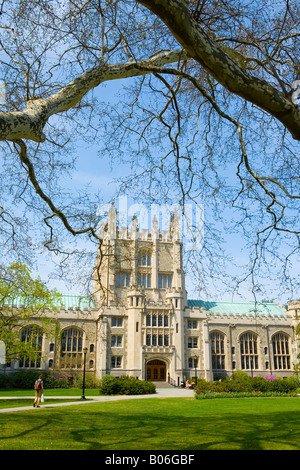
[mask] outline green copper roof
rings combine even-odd
[[[73,309],[78,308],[82,309],[86,308],[90,309],[95,308],[95,304],[93,296],[75,295],[70,294],[62,295],[62,301],[55,303],[56,307],[61,307],[66,309],[71,308]],[[19,308],[24,304],[24,300],[20,297],[15,297],[10,303]]]
[[[215,301],[192,300],[188,300],[188,304],[190,308],[197,307],[204,307],[208,313],[215,314],[231,314],[262,315],[260,314],[275,316],[282,315],[286,315],[287,311],[278,304],[270,302],[259,303],[251,302],[237,302]],[[85,308],[91,309],[96,307],[92,296],[70,295],[63,295],[62,301],[65,309],[71,308],[73,309],[78,308],[82,309]]]
[[[65,309],[72,308],[72,309],[77,308],[83,309],[86,308],[91,309],[95,308],[95,304],[93,296],[75,295],[70,294],[66,294],[62,296],[62,302]]]
[[[251,302],[204,301],[202,300],[188,300],[188,304],[190,308],[197,307],[201,308],[204,307],[209,314],[228,314],[263,315],[261,314],[275,316],[282,315],[286,315],[287,311],[282,307],[276,303],[268,302],[259,303]],[[69,309],[83,309],[87,308],[89,310],[95,308],[95,304],[93,296],[82,295],[64,294],[62,297],[62,308]],[[22,304],[21,300],[17,298],[12,303],[18,307]]]
[[[275,316],[282,315],[286,315],[287,311],[282,307],[276,303],[266,302],[261,303],[255,302],[232,302],[192,300],[188,300],[188,304],[190,308],[197,307],[204,307],[208,313],[215,314],[234,314],[259,315],[261,314]]]

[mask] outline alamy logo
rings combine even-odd
[[[173,226],[174,236],[184,244],[185,251],[199,251],[203,248],[204,238],[204,210],[203,205],[199,205],[192,203],[187,203],[182,207],[178,205],[158,204],[152,204],[149,208],[142,204],[136,203],[128,205],[127,196],[120,196],[118,202],[118,207],[116,207],[119,227],[130,227],[133,216],[137,217],[139,230],[147,229],[150,234],[153,229],[153,221],[156,220],[157,228],[160,232],[169,231],[172,218],[173,218]],[[100,205],[97,210],[97,216],[102,217],[98,227],[101,233],[107,221],[107,216],[112,206],[109,203]]]
[[[0,80],[0,105],[2,105],[6,103],[6,91],[5,84],[3,80]]]

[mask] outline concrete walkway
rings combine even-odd
[[[65,406],[80,405],[95,403],[100,402],[118,401],[120,400],[154,398],[194,398],[194,391],[185,389],[170,387],[160,387],[158,384],[155,394],[139,395],[130,395],[108,396],[86,396],[86,400],[83,400],[71,402],[52,404],[47,404],[47,394],[45,389],[45,402],[40,404],[40,408],[38,409],[32,406],[28,406],[12,408],[0,409],[0,413],[16,412],[17,411],[34,410],[39,411],[39,409]],[[49,399],[75,399],[79,400],[81,398],[77,396],[50,396]],[[30,396],[16,397],[0,397],[0,399],[32,399],[32,404],[34,400],[34,395]]]

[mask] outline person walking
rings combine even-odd
[[[35,382],[34,388],[35,390],[35,401],[34,399],[33,407],[35,407],[39,408],[40,406],[40,402],[44,389],[43,382],[43,378],[41,374],[38,379]]]

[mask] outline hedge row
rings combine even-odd
[[[253,392],[272,393],[281,393],[285,394],[294,393],[300,393],[300,383],[299,378],[295,375],[285,379],[275,377],[269,374],[264,377],[250,377],[246,372],[238,371],[232,375],[232,379],[227,379],[223,381],[208,382],[203,379],[198,379],[195,388],[195,392],[197,395],[213,393],[249,393]]]
[[[226,398],[249,398],[256,397],[254,398],[261,397],[296,397],[299,395],[295,392],[286,393],[280,392],[263,392],[257,391],[259,392],[227,392],[211,393],[205,394],[203,393],[199,394],[195,394],[195,398],[198,399],[205,399]]]
[[[70,388],[70,385],[68,377],[56,377],[46,372],[43,372],[31,370],[23,371],[17,371],[12,375],[0,374],[0,388],[27,389],[33,389],[35,381],[42,374],[44,383],[44,387],[49,389],[52,388]]]
[[[82,388],[83,379],[82,375],[77,377],[59,376],[54,375],[47,372],[44,372],[32,370],[16,371],[13,375],[0,374],[0,389],[33,389],[34,383],[37,378],[42,375],[45,389],[65,388]],[[85,381],[85,388],[99,388],[99,380],[96,380],[92,374],[86,374]]]
[[[82,388],[83,383],[83,379],[82,375],[75,378],[63,377],[57,377],[47,372],[43,372],[31,370],[25,371],[17,371],[12,375],[0,374],[0,389],[33,389],[35,381],[42,374],[45,389],[62,388]],[[85,379],[85,388],[95,388],[100,389],[100,393],[106,395],[113,395],[120,394],[133,395],[150,394],[155,393],[156,389],[155,385],[152,383],[139,380],[134,377],[122,376],[118,378],[108,375],[104,376],[100,381],[95,379],[93,374],[86,374]]]
[[[107,395],[132,395],[151,394],[155,393],[156,389],[155,385],[151,382],[140,380],[133,377],[125,376],[115,377],[110,375],[106,375],[101,379],[100,384],[100,394]]]

